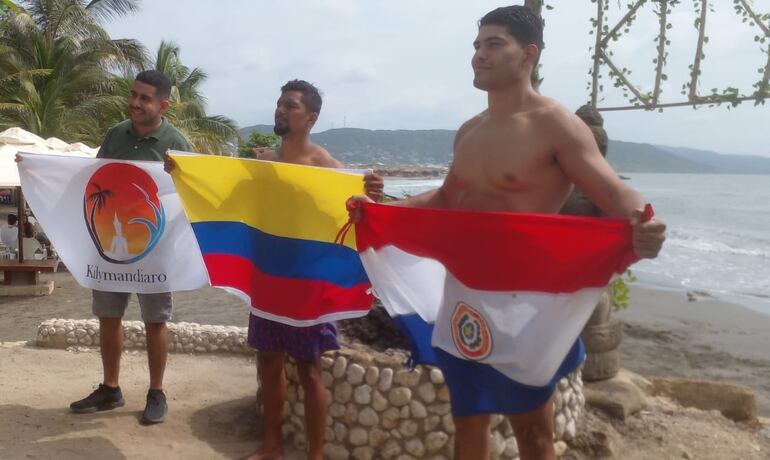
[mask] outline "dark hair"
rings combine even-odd
[[[11,226],[16,224],[18,219],[17,220],[17,216],[14,214],[8,214],[7,219],[7,224]]]
[[[302,93],[302,101],[308,109],[310,111],[320,114],[322,103],[322,98],[318,89],[312,84],[303,80],[296,79],[288,82],[280,88],[282,93],[289,91],[296,91]]]
[[[155,87],[157,96],[162,99],[168,99],[170,96],[172,84],[169,78],[161,72],[156,70],[146,70],[141,72],[136,76],[135,80]]]
[[[543,36],[543,23],[541,18],[537,17],[531,9],[527,7],[519,5],[514,6],[500,7],[488,13],[478,21],[479,27],[487,25],[496,25],[505,27],[508,33],[514,37],[523,46],[533,44],[537,46],[541,53],[544,47]]]
[[[596,108],[589,105],[583,105],[575,113],[581,120],[589,126],[596,141],[599,150],[602,155],[606,157],[608,146],[608,136],[603,126],[603,118]]]

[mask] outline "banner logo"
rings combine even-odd
[[[139,261],[152,251],[160,239],[164,231],[166,219],[163,206],[158,197],[158,187],[152,177],[140,168],[128,163],[109,163],[96,170],[87,183],[83,201],[84,216],[91,239],[102,258],[109,262],[117,264],[129,264]]]
[[[451,327],[453,339],[456,347],[461,354],[467,358],[473,360],[481,360],[487,357],[491,352],[493,346],[490,332],[486,321],[480,313],[464,302],[459,302],[456,307],[451,319]]]

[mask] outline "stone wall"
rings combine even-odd
[[[194,323],[179,322],[181,323],[167,323],[169,331],[169,350],[173,352],[201,353],[210,352],[231,352],[249,354],[254,354],[254,350],[250,348],[246,342],[246,327],[201,325]],[[95,319],[88,320],[52,319],[41,323],[38,328],[36,343],[39,347],[62,348],[82,346],[99,346],[99,321]],[[146,348],[146,339],[144,323],[140,321],[123,321],[124,339],[124,349],[131,349]]]
[[[322,358],[322,374],[330,403],[326,432],[325,457],[332,459],[445,459],[452,458],[454,428],[450,412],[449,393],[440,370],[427,366],[419,366],[413,371],[405,370],[406,354],[402,352],[375,352],[362,345],[354,344],[337,351],[326,353]],[[171,351],[193,353],[220,352],[255,353],[246,343],[246,328],[223,326],[209,326],[192,323],[168,323]],[[555,441],[557,453],[566,450],[565,441],[573,439],[576,433],[576,426],[584,407],[583,384],[579,371],[559,382],[555,396]],[[39,324],[36,342],[40,347],[61,348],[99,345],[99,320],[52,319]],[[286,440],[299,448],[304,448],[307,441],[304,428],[304,395],[298,380],[296,364],[288,360],[285,367],[288,383],[285,423],[283,429]],[[494,416],[492,424],[492,458],[516,459],[518,450],[510,425],[502,416]],[[124,349],[146,348],[146,341],[143,322],[138,321],[124,321]]]
[[[429,459],[452,458],[454,428],[449,405],[449,393],[440,370],[429,366],[418,366],[413,372],[404,368],[407,355],[399,352],[379,353],[360,349],[344,348],[338,351],[325,354],[322,358],[322,374],[328,397],[331,402],[327,419],[325,457],[331,459]],[[555,399],[555,439],[557,452],[563,452],[566,448],[564,441],[575,438],[576,424],[585,406],[580,371],[559,382]],[[307,441],[304,428],[304,395],[299,383],[296,365],[288,361],[285,368],[289,384],[286,408],[287,415],[283,430],[286,441],[303,450]],[[510,425],[506,419],[499,415],[493,417],[492,444],[493,458],[518,459],[518,450]]]

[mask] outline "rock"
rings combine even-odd
[[[401,435],[405,437],[410,437],[414,436],[418,433],[419,429],[419,425],[415,421],[411,420],[404,420],[399,424],[399,428],[398,430]]]
[[[329,407],[329,415],[330,415],[334,418],[339,418],[343,416],[345,412],[345,408],[344,404],[336,403],[338,402],[333,402]]]
[[[443,385],[438,389],[437,396],[438,401],[445,402],[450,402],[450,394],[447,386]]]
[[[650,396],[653,394],[654,390],[652,382],[646,378],[640,375],[625,369],[621,369],[618,375],[622,378],[628,379],[630,381],[635,385],[647,395]]]
[[[441,370],[437,368],[432,368],[430,371],[430,378],[431,382],[437,385],[442,385],[446,382],[445,381],[443,374]]]
[[[355,385],[362,383],[364,378],[365,372],[364,368],[358,364],[353,363],[348,366],[347,373],[347,380],[350,384]]]
[[[354,392],[353,398],[356,403],[362,405],[369,405],[372,399],[372,389],[369,385],[365,384],[356,388]]]
[[[343,419],[348,425],[353,424],[357,420],[358,416],[358,411],[356,405],[351,402],[346,405],[345,413]]]
[[[376,411],[380,412],[385,410],[388,406],[388,402],[386,398],[378,390],[374,390],[372,397],[372,406]]]
[[[331,387],[334,381],[334,379],[331,373],[327,371],[323,370],[321,374],[323,383],[326,388]]]
[[[324,445],[323,452],[324,458],[332,460],[348,460],[350,457],[350,452],[342,446],[334,444],[328,443]]]
[[[368,442],[368,433],[366,429],[360,427],[356,427],[350,430],[349,439],[350,443],[355,446],[365,446]]]
[[[445,431],[450,434],[454,434],[455,430],[455,428],[451,414],[447,414],[442,417],[442,427],[443,425]]]
[[[557,414],[554,419],[554,431],[556,439],[562,439],[565,431],[566,425],[567,420],[564,414]]]
[[[405,450],[416,457],[420,457],[424,456],[425,452],[425,448],[423,443],[420,439],[416,438],[410,438],[405,443]]]
[[[510,458],[514,458],[518,456],[518,446],[516,440],[514,436],[511,436],[506,439],[505,444],[505,448],[503,452],[505,456]]]
[[[423,430],[427,433],[431,433],[441,422],[441,418],[436,415],[431,415],[424,420],[423,425]]]
[[[391,389],[393,378],[393,370],[390,368],[385,368],[380,371],[379,382],[378,387],[380,391],[386,392]]]
[[[717,410],[724,416],[735,421],[755,421],[757,416],[756,398],[754,393],[750,388],[732,383],[672,378],[652,378],[653,394],[657,396],[666,396],[676,401],[683,406],[697,408],[703,410]]]
[[[400,419],[400,412],[396,407],[391,407],[383,412],[382,417],[382,426],[388,429],[396,428],[398,422]]]
[[[576,435],[576,426],[575,419],[573,418],[567,421],[564,432],[563,437],[564,440],[571,441]]]
[[[399,442],[394,439],[390,439],[392,440],[387,441],[380,452],[383,458],[390,459],[395,457],[401,453],[401,447]]]
[[[323,356],[320,358],[321,364],[321,369],[323,370],[327,370],[327,371],[332,368],[334,363],[334,359],[328,356]]]
[[[374,447],[378,447],[382,445],[386,441],[390,438],[390,434],[378,426],[371,427],[369,434],[369,441],[370,445]]]
[[[332,375],[337,379],[342,378],[345,373],[347,366],[347,359],[342,356],[338,356],[335,361],[334,365],[332,369]]]
[[[411,391],[409,388],[399,387],[390,391],[388,395],[388,399],[393,406],[397,407],[402,407],[408,404],[411,399]]]
[[[421,419],[427,417],[427,411],[424,405],[420,402],[416,400],[411,400],[409,403],[409,407],[411,414],[413,418]]]
[[[586,355],[586,359],[583,365],[583,381],[597,381],[611,378],[617,375],[620,365],[620,354],[618,349],[602,353],[591,353]]]
[[[422,401],[427,404],[433,403],[436,399],[436,392],[434,384],[430,382],[426,382],[418,386],[417,393]]]
[[[554,449],[556,453],[556,456],[559,457],[563,456],[566,452],[568,448],[567,444],[563,441],[557,441],[554,445]]]
[[[490,448],[490,452],[493,458],[499,457],[503,452],[505,448],[505,440],[499,431],[494,431],[491,436]]]
[[[409,406],[408,405],[403,407],[400,410],[400,418],[403,419],[407,419],[411,418],[411,414]]]
[[[446,433],[439,431],[431,432],[426,436],[425,443],[425,447],[428,452],[431,453],[435,452],[443,448],[446,444],[449,438],[449,437]]]
[[[360,446],[362,447],[357,447],[353,449],[352,455],[354,459],[359,460],[372,460],[374,457],[374,448],[367,446]]]
[[[582,331],[581,336],[584,342],[587,353],[601,353],[617,349],[622,339],[623,327],[623,323],[616,319],[612,319],[608,323],[591,326],[586,326]]]
[[[331,427],[327,426],[325,428],[325,433],[324,438],[325,442],[333,442],[335,439],[335,435],[334,431]],[[293,426],[291,425],[283,424],[285,425],[283,426]]]
[[[647,407],[647,401],[643,392],[635,385],[631,381],[627,375],[619,375],[611,379],[585,384],[583,391],[585,398],[586,405],[602,411],[614,418],[624,420],[630,415],[634,414]]]
[[[421,378],[422,372],[420,368],[416,368],[412,370],[400,370],[395,374],[394,381],[396,384],[408,387],[412,387],[416,386],[419,382]]]
[[[376,411],[370,407],[366,407],[362,409],[358,415],[358,421],[362,426],[367,427],[371,427],[379,424],[379,417]]]
[[[370,366],[372,367],[367,368],[365,375],[365,380],[368,385],[373,386],[376,384],[379,378],[379,368],[374,366]]]
[[[430,405],[429,405],[427,409],[429,413],[433,414],[442,415],[449,414],[451,409],[450,403],[435,403]]]
[[[342,442],[346,437],[348,432],[347,427],[343,424],[339,422],[335,422],[333,428],[335,438],[338,442]]]
[[[340,382],[335,386],[333,394],[334,394],[334,400],[339,403],[344,404],[350,401],[352,394],[352,386],[347,382]]]

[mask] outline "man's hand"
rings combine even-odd
[[[374,201],[367,196],[363,195],[357,195],[349,198],[346,202],[346,206],[349,216],[350,221],[354,224],[360,222],[362,214],[361,213],[362,203],[373,203]]]
[[[176,168],[176,164],[174,160],[172,159],[168,153],[164,153],[164,170],[169,174]]]
[[[18,163],[23,161],[23,160],[22,156],[18,153],[16,153],[15,156],[15,162]]]
[[[366,195],[373,201],[376,202],[380,201],[383,195],[384,184],[383,180],[381,176],[375,173],[370,173],[364,176],[365,190]]]
[[[635,210],[630,219],[633,232],[632,242],[635,253],[641,258],[655,258],[661,249],[666,237],[666,225],[664,222],[654,218],[644,221],[643,211]]]

